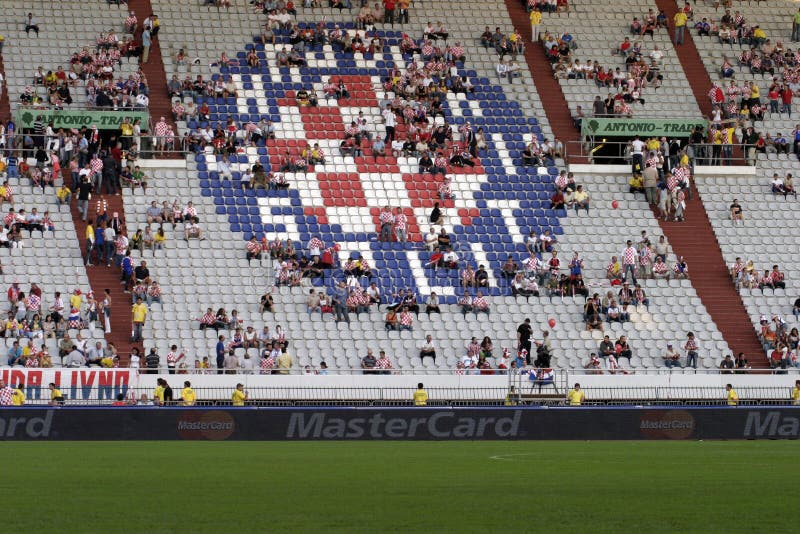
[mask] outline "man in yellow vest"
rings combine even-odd
[[[585,395],[581,388],[579,383],[575,383],[574,388],[570,390],[567,396],[567,399],[570,406],[580,406],[585,400]]]
[[[184,381],[184,387],[182,390],[181,398],[184,406],[193,406],[196,401],[196,395],[189,381]]]
[[[738,395],[733,388],[731,384],[726,384],[727,398],[727,402],[728,406],[737,406],[739,401]]]
[[[426,406],[428,399],[428,395],[424,388],[423,383],[418,383],[417,389],[414,393],[413,396],[414,406]]]

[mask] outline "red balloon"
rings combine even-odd
[[[554,318],[550,318],[548,321],[550,328],[554,328],[556,324],[556,320]]]
[[[619,206],[619,202],[617,200],[613,200],[615,201],[612,201],[612,205],[613,209],[617,209]]]

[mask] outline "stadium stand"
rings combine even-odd
[[[573,252],[580,258],[588,292],[620,291],[606,277],[610,256],[624,257],[627,239],[638,249],[643,233],[654,241],[664,230],[645,204],[628,198],[628,175],[580,173],[575,177],[589,195],[586,209],[552,209],[551,196],[564,185],[559,175],[565,164],[529,71],[520,68],[521,82],[497,75],[497,52],[478,41],[485,25],[509,34],[514,30],[501,2],[489,2],[495,9],[473,10],[467,1],[457,13],[439,2],[413,6],[408,24],[378,23],[374,32],[357,28],[357,11],[299,8],[286,28],[274,28],[262,38],[266,17],[245,5],[217,11],[194,2],[153,1],[151,6],[164,23],[158,38],[164,68],[151,100],[171,103],[177,130],[176,143],[189,152],[185,162],[148,164],[148,191],[124,192],[120,206],[129,234],[163,225],[166,245],[132,252],[136,263],[144,259],[162,291],[143,329],[144,347],[156,349],[160,366],[172,363],[177,352],[186,352],[189,365],[206,355],[215,368],[218,334],[225,334],[223,358],[232,371],[304,370],[307,366],[358,369],[367,350],[385,350],[393,368],[459,374],[472,338],[495,340],[486,363],[492,369],[510,365],[503,348],[516,349],[516,326],[530,317],[535,342],[549,344],[552,367],[583,368],[608,333],[612,341],[627,337],[633,353],[622,365],[629,370],[659,368],[668,342],[684,348],[690,329],[701,344],[699,368],[712,369],[731,349],[688,278],[672,275],[669,280],[639,277],[649,305],[629,305],[629,321],[608,321],[601,329],[587,330],[583,296],[557,280],[548,288],[549,272],[539,277],[539,297],[516,298],[501,271],[508,256],[520,267],[531,256],[525,236],[550,231],[557,241],[561,275],[569,273]],[[414,108],[405,106],[397,92],[416,71],[457,72],[462,87],[449,87],[437,114],[435,102],[428,111],[434,125],[446,125],[448,139],[431,138],[445,149],[431,164],[448,172],[420,172],[424,162],[414,146],[390,146],[393,121],[398,139],[414,134]],[[603,14],[619,31],[599,33],[593,3],[575,2],[568,13],[545,15],[541,32],[572,33],[580,55],[591,49],[605,66],[625,65],[623,57],[611,51],[628,32],[632,13],[642,15],[653,5],[633,1],[615,4],[615,14]],[[662,87],[641,92],[647,103],[633,112],[653,117],[700,116],[700,109],[664,30],[643,42],[664,49]],[[341,307],[352,307],[348,322],[307,310],[308,291],[359,295],[373,280],[382,294],[382,306],[355,313],[364,303],[352,296]],[[292,257],[270,258],[276,239],[285,247],[291,238],[299,255],[331,257],[334,266],[321,277],[293,279]],[[266,328],[294,359],[287,362],[279,349],[267,358],[240,345],[252,334],[235,332],[238,327]],[[597,89],[591,80],[559,79],[570,108],[581,104],[588,112]],[[447,232],[459,269],[432,266],[450,259],[424,246],[429,227]],[[400,289],[409,289],[412,315],[399,314],[400,329],[385,329],[386,306]],[[27,67],[20,45],[7,46],[3,55],[19,58],[9,70],[9,85],[24,93]],[[401,208],[394,224],[405,222],[408,239],[382,236],[382,207]],[[426,54],[436,47],[461,58],[409,67],[408,45]],[[365,51],[349,52],[329,40],[342,30],[362,36]],[[487,267],[487,286],[462,288],[463,267]],[[195,217],[203,234],[184,235],[184,227],[166,222],[168,216]],[[41,253],[78,261],[77,234],[63,236],[74,245]],[[447,27],[432,44],[423,41],[427,19]],[[94,27],[67,44],[76,51],[97,38]],[[295,49],[300,68],[278,65],[283,48]],[[349,272],[348,259],[368,263],[374,277]],[[101,9],[103,24],[120,25],[120,9]],[[67,57],[54,57],[42,32],[41,56],[54,66]],[[479,308],[485,295],[490,313],[464,312],[465,298]],[[171,102],[162,95],[173,75],[181,82]],[[427,297],[436,291],[441,313],[425,313]],[[438,358],[419,357],[430,333]],[[220,307],[228,311],[222,328],[200,328],[201,323],[215,324]],[[75,265],[77,287],[89,287],[82,263]],[[373,140],[386,137],[388,155],[378,158]],[[428,221],[437,201],[443,210],[441,224]],[[362,154],[341,143],[348,137],[358,137]],[[677,260],[667,240],[666,264],[671,272]],[[207,17],[201,34],[189,13]],[[261,310],[262,296],[269,294],[274,312]],[[522,152],[533,143],[533,165]],[[20,42],[21,31],[9,33],[9,43]],[[547,249],[537,253],[545,263],[553,257]],[[41,7],[43,21],[58,15]],[[763,310],[767,303],[748,303],[749,309]],[[350,121],[366,119],[361,132]],[[166,213],[148,210],[154,200]],[[383,111],[387,104],[397,107],[398,114]],[[485,135],[485,148],[478,148],[480,131]],[[708,211],[716,229],[718,212]],[[311,92],[317,105],[304,105]],[[729,245],[720,241],[727,260]]]

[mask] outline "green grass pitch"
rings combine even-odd
[[[328,531],[351,532],[643,532],[781,532],[797,526],[798,448],[797,441],[727,442],[492,442],[120,442],[4,443],[5,530],[28,532],[243,532]]]

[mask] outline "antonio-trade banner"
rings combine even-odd
[[[126,369],[29,369],[5,368],[0,370],[0,377],[10,386],[14,388],[23,383],[27,401],[50,400],[49,384],[53,382],[61,392],[66,401],[73,400],[114,400],[119,393],[127,395],[128,389],[137,386],[139,377],[137,372]]]
[[[44,124],[52,123],[55,130],[62,128],[68,129],[85,127],[90,128],[96,125],[99,130],[118,130],[124,119],[128,118],[132,124],[136,120],[140,120],[142,132],[148,129],[149,113],[145,111],[137,111],[65,110],[49,110],[21,108],[16,111],[15,119],[19,128],[32,128],[38,116]]]
[[[583,118],[581,132],[582,136],[613,137],[632,137],[638,135],[644,138],[665,136],[669,138],[680,137],[689,137],[694,129],[698,126],[707,128],[708,121],[701,119],[655,119],[633,118],[593,118]]]

